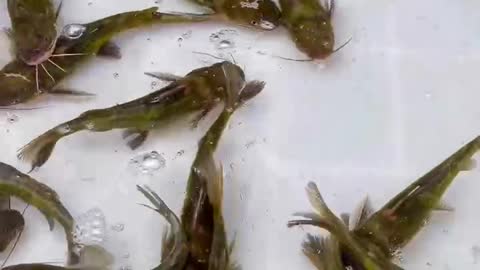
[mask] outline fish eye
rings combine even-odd
[[[250,22],[250,23],[255,26],[258,24],[257,21],[253,20]]]

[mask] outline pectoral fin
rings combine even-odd
[[[182,77],[170,73],[158,72],[145,72],[144,74],[148,76],[153,77],[160,80],[169,82],[173,82],[182,79]]]
[[[98,56],[102,56],[117,59],[121,59],[122,55],[121,56],[121,51],[119,46],[112,42],[107,42],[101,47],[97,53]]]
[[[148,130],[132,129],[128,129],[123,132],[123,138],[128,140],[127,145],[132,149],[130,150],[134,150],[136,149],[144,143],[148,136],[149,132]]]
[[[437,211],[442,211],[453,212],[455,210],[454,207],[451,206],[444,202],[441,202],[437,204],[437,206],[433,209]]]
[[[463,171],[468,171],[473,169],[476,168],[476,160],[474,159],[468,159],[460,165],[460,170]]]

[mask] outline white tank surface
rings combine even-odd
[[[262,92],[236,111],[230,120],[215,153],[215,160],[224,166],[223,213],[228,240],[236,239],[232,258],[245,270],[316,269],[302,252],[302,243],[307,233],[327,236],[326,230],[305,226],[288,228],[287,223],[297,211],[314,211],[305,192],[308,182],[316,183],[326,203],[335,214],[352,213],[368,195],[374,210],[378,209],[402,190],[480,134],[480,1],[414,0],[336,0],[332,21],[336,48],[350,40],[347,45],[322,60],[306,61],[308,57],[298,49],[284,26],[267,31],[218,18],[207,22],[146,26],[116,35],[111,39],[120,49],[121,59],[94,56],[75,68],[75,72],[59,83],[60,87],[95,94],[90,96],[41,95],[15,108],[36,108],[32,110],[0,109],[0,160],[27,174],[31,164],[17,158],[17,151],[42,133],[76,117],[88,110],[111,107],[143,96],[168,84],[143,73],[147,72],[182,76],[195,69],[223,61],[232,61],[243,69],[247,81],[260,80],[266,83]],[[161,262],[162,236],[169,225],[161,215],[140,205],[151,203],[137,189],[136,185],[146,185],[158,194],[174,213],[181,217],[190,169],[200,140],[222,109],[218,105],[193,129],[191,116],[177,119],[167,125],[156,126],[139,147],[133,150],[126,144],[130,139],[119,129],[103,132],[91,132],[98,128],[98,123],[88,122],[83,131],[64,138],[57,143],[48,161],[28,175],[53,188],[73,217],[83,217],[94,209],[102,214],[101,241],[93,241],[109,251],[115,259],[112,269],[152,269]],[[480,168],[475,168],[471,163],[469,171],[460,172],[442,198],[443,211],[434,211],[421,230],[392,260],[405,270],[480,269]],[[59,31],[66,25],[83,24],[118,13],[156,7],[162,12],[204,13],[209,11],[188,0],[96,0],[82,1],[64,0],[57,24]],[[25,212],[25,229],[7,265],[38,262],[63,264],[67,261],[64,229],[58,223],[52,232],[42,214],[31,205]],[[0,33],[0,68],[14,59],[14,49],[8,35]],[[11,24],[6,1],[0,1],[0,28],[9,28]],[[26,204],[13,197],[12,208],[22,211]],[[255,7],[257,1],[246,1],[242,6]],[[0,266],[7,256],[8,249],[0,257]],[[262,25],[275,26],[263,19]]]

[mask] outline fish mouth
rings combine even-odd
[[[26,64],[30,66],[35,66],[40,64],[48,60],[51,56],[52,55],[55,48],[56,42],[56,40],[54,40],[47,50],[40,53],[36,53],[31,54],[34,56],[27,58],[29,59],[23,59]]]

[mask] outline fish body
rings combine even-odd
[[[0,106],[7,106],[25,102],[45,92],[53,94],[81,94],[74,91],[54,88],[60,81],[74,72],[75,68],[94,55],[101,55],[116,58],[120,57],[119,48],[109,41],[117,34],[135,28],[156,24],[207,21],[208,16],[181,14],[168,14],[157,12],[156,6],[145,10],[121,13],[86,24],[71,24],[64,27],[58,39],[52,55],[41,67],[28,65],[19,59],[14,60],[6,65],[0,72]]]
[[[11,196],[16,197],[31,205],[35,206],[46,218],[51,229],[53,229],[55,220],[63,226],[66,234],[69,250],[69,263],[77,263],[78,258],[74,251],[75,245],[72,233],[73,231],[74,221],[71,215],[61,202],[58,196],[54,190],[32,178],[27,175],[22,173],[13,167],[4,163],[0,163],[0,196]]]
[[[88,111],[73,120],[63,123],[41,135],[19,151],[19,158],[24,159],[31,162],[33,168],[43,165],[49,157],[57,141],[64,137],[82,130],[101,132],[116,129],[127,129],[126,134],[134,137],[128,144],[133,149],[141,145],[148,135],[148,131],[190,113],[201,111],[200,117],[204,115],[220,101],[228,99],[227,86],[230,82],[230,77],[238,77],[243,88],[244,80],[244,74],[240,67],[229,62],[221,62],[208,67],[200,68],[192,71],[185,76],[172,82],[167,86],[157,91],[135,100],[108,108]]]
[[[11,33],[17,55],[19,59],[28,65],[33,66],[41,63],[48,59],[54,50],[57,37],[57,28],[56,23],[57,19],[57,15],[51,0],[7,0],[7,5],[9,13],[11,19],[12,29]]]
[[[229,20],[242,25],[249,26],[262,30],[273,30],[280,24],[281,12],[275,3],[270,0],[190,0],[209,8],[220,14],[228,20]]]
[[[242,72],[235,76],[229,77],[229,82],[226,89],[227,96],[224,109],[200,141],[198,150],[190,171],[181,219],[190,247],[190,254],[186,269],[205,269],[215,270],[224,267],[235,268],[228,258],[231,251],[230,247],[226,253],[226,239],[221,208],[221,191],[223,186],[219,171],[215,169],[212,159],[221,137],[234,111],[245,102],[260,93],[264,87],[264,82],[253,81],[246,83]],[[230,66],[225,70],[233,70],[234,66]]]
[[[439,208],[442,196],[459,173],[470,168],[472,156],[480,150],[480,137],[476,137],[445,160],[427,173],[414,182],[388,202],[378,211],[373,214],[354,230],[355,235],[370,245],[374,245],[386,254],[391,256],[393,252],[404,246],[423,228],[425,223],[433,211]]]
[[[334,46],[335,40],[333,28],[331,22],[334,4],[334,0],[329,0],[328,6],[323,6],[319,0],[279,0],[282,11],[282,22],[287,28],[298,49],[306,54],[312,59],[325,59],[334,52]]]

